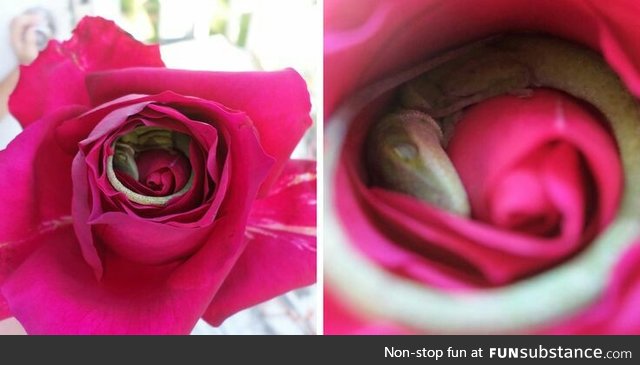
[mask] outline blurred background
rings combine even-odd
[[[32,56],[22,54],[15,44],[16,19],[25,14],[38,14],[43,21],[37,28],[37,43],[52,39],[67,40],[76,24],[84,15],[97,15],[114,21],[137,39],[146,43],[160,43],[163,60],[168,68],[228,71],[275,70],[290,67],[298,71],[306,80],[311,96],[314,125],[295,150],[294,158],[316,159],[317,110],[320,106],[321,85],[320,70],[322,30],[321,4],[316,0],[49,0],[3,0],[0,4],[0,90],[11,90],[16,81],[17,67],[31,61]],[[192,334],[316,334],[316,285],[291,292],[229,318],[221,327],[215,328],[200,320]],[[0,150],[22,129],[10,114],[0,110]],[[20,332],[20,327],[14,320],[0,321],[0,332]]]

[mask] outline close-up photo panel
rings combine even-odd
[[[324,257],[324,334],[640,334],[640,46],[640,4],[636,1],[556,0],[414,0],[324,1]]]

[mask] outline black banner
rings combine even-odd
[[[637,363],[640,353],[640,337],[636,336],[176,336],[162,337],[110,336],[87,337],[77,336],[61,337],[35,336],[0,337],[0,347],[4,360],[21,359],[20,363],[43,359],[43,354],[47,361],[79,359],[87,362],[132,363],[136,360],[146,364],[156,360],[161,363],[178,364],[224,364],[265,362],[301,364],[306,362],[326,364],[358,363],[421,364],[526,363],[596,363],[605,361],[609,363]]]

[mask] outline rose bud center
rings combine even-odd
[[[115,189],[123,193],[131,200],[138,203],[148,205],[164,205],[171,199],[187,192],[192,184],[193,174],[189,159],[189,146],[192,138],[184,134],[167,129],[142,126],[118,138],[113,146],[114,154],[109,157],[108,172],[109,179]]]

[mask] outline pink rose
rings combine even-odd
[[[66,43],[52,42],[31,66],[21,68],[21,80],[10,101],[11,110],[26,128],[0,155],[0,213],[0,319],[14,315],[29,333],[188,333],[201,317],[215,326],[237,311],[315,281],[315,162],[288,160],[291,153],[311,122],[309,96],[304,81],[295,71],[230,73],[181,71],[163,68],[157,46],[143,46],[105,19],[84,18]]]
[[[640,333],[640,318],[631,308],[637,307],[640,296],[640,248],[632,243],[639,237],[636,168],[632,152],[640,135],[622,135],[618,129],[611,132],[604,117],[579,100],[554,90],[536,89],[529,97],[497,96],[466,109],[446,150],[465,188],[473,214],[472,219],[453,215],[409,196],[372,185],[362,153],[369,128],[392,102],[394,89],[418,74],[424,62],[442,51],[499,33],[530,31],[550,34],[597,49],[636,97],[640,96],[640,56],[635,45],[640,36],[636,23],[640,8],[634,1],[619,1],[612,5],[594,1],[404,1],[371,0],[347,6],[337,1],[325,2],[325,112],[329,119],[326,128],[326,193],[325,333],[495,333],[514,332],[537,333]]]

